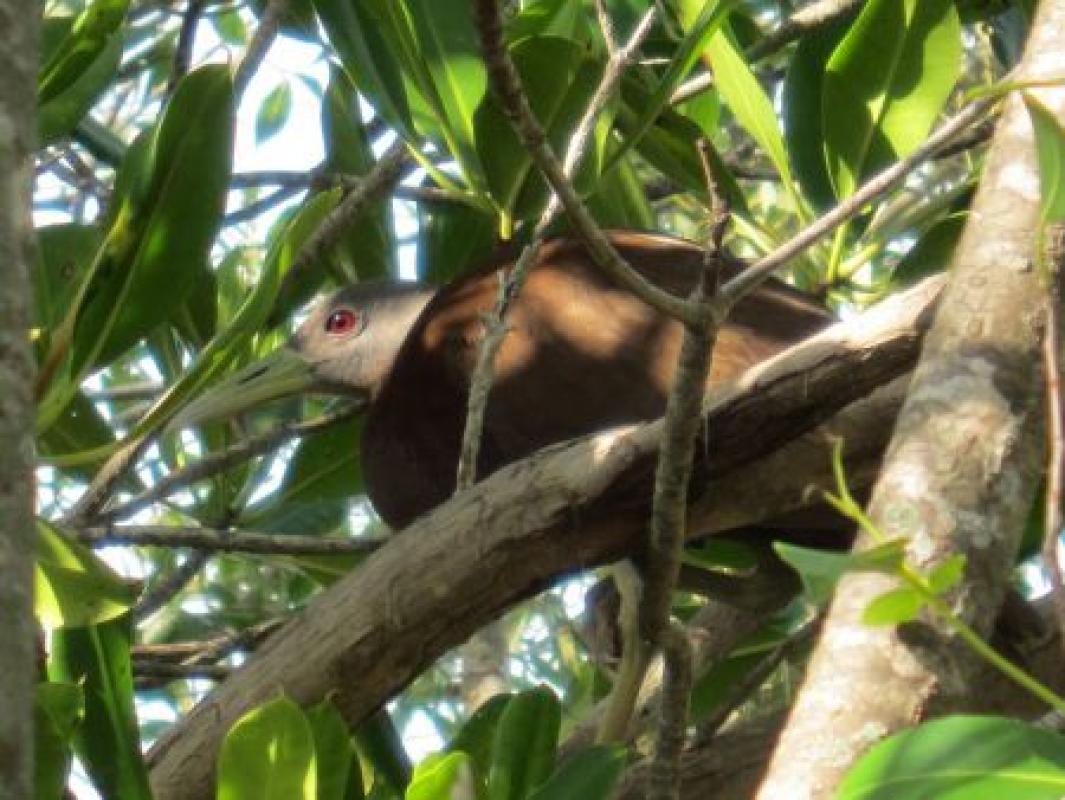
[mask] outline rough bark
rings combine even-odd
[[[4,643],[0,653],[0,799],[32,798],[32,712],[36,634],[32,614],[32,572],[34,541],[32,467],[34,458],[32,401],[33,369],[27,334],[29,306],[28,269],[32,262],[33,236],[30,214],[31,160],[36,135],[35,98],[37,70],[38,13],[17,0],[0,0],[0,141],[0,287],[0,430],[0,630]]]
[[[544,588],[565,573],[616,559],[637,549],[644,532],[660,422],[601,434],[550,448],[500,471],[435,510],[371,556],[360,569],[314,599],[304,613],[278,633],[240,671],[211,694],[157,743],[150,756],[155,800],[184,800],[211,797],[215,758],[222,735],[242,713],[282,691],[299,702],[312,703],[330,695],[349,723],[359,722],[437,658],[515,602]],[[851,323],[839,325],[750,373],[709,411],[716,444],[699,475],[706,498],[692,506],[692,530],[706,533],[755,523],[805,504],[809,485],[829,486],[829,446],[823,429],[810,431],[836,409],[907,370],[915,358],[923,325],[939,286],[933,281]],[[900,396],[896,388],[865,398],[829,427],[848,437],[854,472],[868,475],[878,459]],[[790,432],[764,424],[767,402],[774,412],[786,411],[789,401],[796,428]],[[805,428],[810,434],[759,461]],[[731,452],[716,443],[732,441]]]
[[[966,579],[954,599],[956,611],[981,633],[987,634],[1003,597],[1038,475],[1041,450],[1040,344],[1043,320],[1043,292],[1033,262],[1040,190],[1030,123],[1019,97],[1008,99],[963,236],[955,252],[949,282],[927,340],[868,509],[873,522],[889,537],[907,537],[910,561],[923,571],[960,552],[967,557]],[[931,703],[966,693],[977,658],[956,639],[930,624],[916,623],[898,628],[867,628],[859,619],[870,601],[898,584],[885,575],[850,575],[840,583],[807,676],[758,797],[831,798],[848,766],[873,743],[929,714]],[[1065,27],[1065,0],[1043,0],[1033,26],[1020,79],[1053,79],[1065,74],[1061,34]],[[1032,90],[1060,118],[1065,119],[1065,88]]]

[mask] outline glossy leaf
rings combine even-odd
[[[227,187],[231,153],[233,88],[228,66],[205,66],[186,76],[179,85],[151,139],[146,152],[131,147],[129,157],[145,156],[147,169],[131,169],[122,188],[122,206],[114,218],[110,230],[87,275],[85,283],[63,327],[71,350],[66,371],[54,383],[38,411],[38,429],[50,428],[76,391],[84,375],[95,366],[108,362],[173,314],[190,292],[219,225]],[[189,118],[199,122],[189,126]]]
[[[34,721],[34,783],[36,800],[63,800],[73,755],[72,742],[76,731],[84,716],[84,697],[81,687],[65,683],[42,682],[35,687]]]
[[[1065,738],[1056,733],[1011,719],[976,716],[954,716],[932,721],[894,735],[870,749],[848,772],[838,791],[837,800],[915,800],[934,797],[938,800],[968,800],[1008,798],[1012,800],[1058,800],[1065,792]]]
[[[75,751],[96,788],[103,797],[127,800],[151,800],[147,772],[143,761],[133,699],[133,682],[129,651],[132,632],[129,617],[120,617],[103,623],[82,628],[59,629],[53,633],[49,670],[51,679],[82,686],[85,699],[85,717],[75,736]]]
[[[292,700],[282,696],[250,711],[234,724],[223,740],[218,762],[217,800],[315,800],[317,787],[314,737],[306,716]]]
[[[410,781],[412,771],[410,761],[400,736],[388,712],[382,708],[372,715],[360,725],[355,732],[355,739],[359,753],[372,767],[375,777],[373,798],[377,794],[379,782],[386,789],[386,796],[401,797]]]
[[[417,51],[425,66],[426,74],[422,78],[422,90],[442,127],[444,137],[452,154],[459,163],[470,184],[475,187],[483,186],[484,175],[476,147],[474,114],[488,93],[487,74],[467,0],[406,0],[417,41]]]
[[[504,711],[514,695],[507,693],[494,696],[484,703],[473,713],[447,746],[446,752],[460,752],[469,756],[471,769],[479,782],[486,781],[490,768],[497,727]]]
[[[790,162],[804,197],[818,211],[823,212],[834,204],[835,198],[826,163],[822,127],[823,81],[828,60],[853,22],[854,14],[848,14],[831,24],[802,36],[790,62],[783,86],[782,111],[786,146]]]
[[[913,587],[903,586],[884,593],[873,599],[863,611],[861,619],[866,625],[898,625],[917,619],[926,601]]]
[[[624,155],[628,149],[637,144],[653,125],[669,101],[670,97],[681,80],[686,76],[698,59],[708,40],[727,18],[728,13],[737,3],[733,0],[707,0],[698,16],[687,27],[684,37],[673,52],[669,64],[657,82],[646,103],[638,107],[636,116],[626,132],[622,147],[615,149],[607,168]]]
[[[614,790],[623,772],[628,757],[626,749],[620,746],[597,745],[581,751],[568,760],[536,791],[530,795],[530,800],[606,800],[614,796]]]
[[[1065,130],[1058,122],[1054,114],[1033,95],[1024,92],[1023,96],[1030,117],[1035,135],[1041,186],[1041,217],[1044,223],[1057,223],[1065,220]]]
[[[281,82],[266,95],[260,105],[255,120],[255,140],[260,143],[270,138],[279,132],[287,122],[292,108],[292,91],[290,85],[286,82]]]
[[[124,581],[86,547],[69,539],[49,524],[39,520],[37,524],[38,538],[38,552],[35,571],[35,614],[46,628],[79,627],[107,621],[123,614],[131,607],[137,596],[137,591]]]
[[[792,186],[792,177],[783,138],[773,106],[736,45],[727,26],[723,26],[713,33],[703,51],[712,68],[717,92],[739,123],[751,136],[768,156],[786,188]],[[697,0],[688,0],[689,4]]]
[[[122,57],[123,37],[120,29],[116,28],[105,40],[101,49],[64,85],[56,90],[48,100],[42,103],[38,110],[38,147],[43,147],[71,134],[95,102],[111,83]],[[42,60],[49,61],[53,54],[57,54],[76,23],[72,18],[56,17],[46,17],[42,22]]]
[[[326,700],[306,712],[314,742],[317,795],[316,800],[350,800],[352,781],[358,782],[358,797],[362,795],[359,769],[347,724],[334,705]]]
[[[42,67],[38,82],[38,103],[43,106],[65,91],[83,75],[108,46],[113,35],[119,30],[128,9],[129,0],[94,0],[74,21],[69,32]]]
[[[822,126],[828,169],[838,199],[849,197],[863,179],[916,148],[924,140],[956,82],[961,64],[961,30],[953,0],[874,0],[866,5],[827,63],[823,85]]]
[[[561,706],[553,691],[544,687],[523,692],[512,698],[503,712],[497,728],[488,783],[488,797],[492,800],[522,800],[544,783],[554,768],[561,717]]]
[[[584,200],[599,225],[605,228],[622,228],[632,230],[653,230],[655,222],[654,212],[636,172],[630,160],[626,157],[600,178],[595,191]]]
[[[417,765],[409,785],[404,796],[405,800],[457,800],[461,797],[469,797],[470,793],[464,790],[471,780],[469,756],[462,752],[451,752],[430,755]]]
[[[356,3],[345,0],[314,0],[314,6],[329,37],[354,85],[365,94],[378,112],[409,141],[417,140],[413,106],[426,104],[417,89],[405,75],[399,55],[402,48],[396,38],[401,34],[393,31],[387,7],[394,0],[372,0]]]

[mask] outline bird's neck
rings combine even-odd
[[[375,322],[372,327],[375,340],[373,349],[375,364],[369,365],[375,374],[376,380],[370,381],[373,388],[371,400],[375,399],[391,371],[396,358],[403,344],[418,318],[434,294],[434,290],[424,285],[411,283],[409,292],[395,295],[378,303]]]

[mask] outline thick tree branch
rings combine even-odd
[[[873,522],[888,537],[906,537],[910,562],[922,572],[959,553],[966,557],[966,579],[953,598],[957,613],[979,632],[986,633],[1002,600],[1041,466],[1042,403],[1038,385],[1044,302],[1032,252],[1041,198],[1030,122],[1019,98],[1010,98],[991,145],[982,181],[954,256],[950,278],[867,511]],[[872,600],[898,584],[887,575],[846,575],[838,587],[820,642],[759,797],[821,798],[833,793],[848,766],[876,741],[927,715],[934,697],[965,694],[976,656],[954,637],[930,624],[869,628],[860,621],[864,610]],[[1060,44],[1065,24],[1065,0],[1044,0],[1035,19],[1019,77],[1022,81],[1060,77],[1065,66]],[[1034,90],[1047,107],[1065,118],[1065,87]]]

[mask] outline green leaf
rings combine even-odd
[[[809,33],[801,38],[789,65],[783,87],[782,111],[786,145],[790,162],[806,201],[822,213],[834,204],[835,198],[826,165],[822,127],[822,110],[823,84],[827,62],[853,21],[855,14],[847,14],[829,25]]]
[[[918,241],[899,262],[892,272],[892,282],[901,287],[910,286],[931,275],[946,269],[962,232],[967,215],[966,213],[956,213],[945,217],[937,222],[924,233]]]
[[[265,268],[273,272],[286,272],[304,244],[317,230],[342,199],[343,191],[338,187],[315,195],[307,199],[282,226],[267,255]],[[331,254],[326,252],[299,275],[299,280],[282,282],[268,320],[268,325],[277,325],[284,321],[297,309],[313,296],[322,285],[329,270]]]
[[[894,573],[903,562],[905,544],[904,540],[893,540],[882,545],[852,554],[831,552],[807,548],[784,542],[774,542],[773,547],[780,557],[798,572],[805,588],[815,602],[822,603],[827,601],[840,577],[847,571],[870,571]]]
[[[417,139],[415,120],[416,109],[425,107],[425,100],[403,68],[400,54],[411,47],[409,29],[395,29],[389,7],[395,0],[366,0],[356,3],[345,0],[314,0],[315,9],[352,83],[364,94],[376,110],[409,142]]]
[[[523,800],[543,783],[553,771],[561,719],[561,706],[554,693],[545,686],[523,692],[511,699],[504,710],[497,729],[488,783],[489,800]]]
[[[961,64],[961,35],[959,19],[952,0],[872,0],[865,7],[828,62],[823,85],[822,122],[828,170],[838,199],[849,197],[863,179],[916,148],[925,138],[957,80]]]
[[[574,85],[584,61],[584,49],[581,43],[569,39],[546,36],[525,39],[510,48],[510,53],[522,79],[522,83],[534,113],[548,134],[553,146],[559,145],[566,126],[558,122],[568,96],[577,94],[583,106],[595,87],[588,89],[586,80]],[[483,165],[487,186],[495,201],[501,208],[513,211],[526,180],[534,173],[528,152],[518,139],[501,107],[493,98],[478,108],[475,119],[478,156]],[[544,193],[542,180],[537,173],[533,182],[541,187],[541,200]]]
[[[504,711],[514,695],[507,692],[492,697],[478,708],[468,719],[446,748],[446,752],[462,752],[470,757],[470,765],[477,780],[482,783],[486,781],[489,772],[497,727]]]
[[[465,204],[434,204],[420,207],[419,241],[417,250],[419,278],[434,285],[443,285],[485,261],[492,252],[495,245],[496,222],[494,217],[480,209]]]
[[[941,595],[949,591],[959,584],[964,575],[967,560],[965,554],[955,554],[934,568],[927,576],[927,580],[932,591],[937,595]]]
[[[84,692],[85,704],[84,722],[74,735],[75,751],[96,788],[103,797],[127,800],[151,800],[147,772],[143,761],[133,699],[133,682],[129,651],[132,629],[128,616],[83,628],[65,628],[53,632],[49,670],[51,679],[81,686]]]
[[[42,106],[57,97],[83,76],[93,63],[107,47],[113,35],[120,29],[128,8],[128,0],[94,0],[74,21],[68,34],[54,50],[52,56],[43,64],[38,81],[38,104]]]
[[[539,789],[529,796],[529,800],[607,800],[611,797],[624,769],[627,759],[627,750],[621,746],[597,745],[581,751],[563,764]]]
[[[621,147],[614,150],[608,163],[604,169],[608,169],[632,147],[636,145],[654,124],[667,105],[674,90],[695,64],[709,39],[726,19],[729,12],[737,3],[733,0],[708,0],[702,6],[702,10],[687,29],[683,39],[672,53],[669,65],[659,79],[646,104],[640,106],[637,110],[637,115],[627,131]],[[683,0],[688,3],[696,0]]]
[[[430,755],[417,765],[409,785],[404,796],[405,800],[457,800],[468,795],[461,792],[470,779],[470,758],[464,752],[450,752]]]
[[[410,760],[390,715],[382,708],[361,724],[355,732],[355,740],[359,754],[372,766],[375,777],[373,798],[377,791],[379,783],[389,790],[388,796],[400,797],[411,780],[411,769]]]
[[[371,145],[371,137],[366,129],[355,90],[344,72],[336,70],[329,84],[322,107],[322,126],[326,152],[325,165],[329,170],[351,175],[365,175],[375,166],[375,160]],[[395,275],[394,263],[396,247],[392,217],[392,203],[385,199],[362,212],[357,219],[350,222],[345,233],[331,252],[338,281],[351,282]]]
[[[476,147],[474,114],[488,93],[487,74],[467,0],[406,0],[416,36],[418,54],[425,64],[426,75],[422,79],[421,88],[440,123],[451,154],[458,162],[470,184],[476,187],[483,186],[485,178]]]
[[[72,759],[72,740],[84,716],[84,697],[81,687],[65,683],[42,682],[35,686],[34,725],[34,780],[36,800],[63,800]]]
[[[266,532],[297,532],[310,534],[327,532],[335,529],[343,523],[352,498],[363,492],[363,481],[358,444],[363,420],[359,417],[302,440],[287,465],[281,486],[277,491],[241,515],[240,525]]]
[[[1041,186],[1041,218],[1044,223],[1057,223],[1065,220],[1065,131],[1059,123],[1052,112],[1030,93],[1024,92],[1022,95],[1029,113],[1035,135]]]
[[[69,539],[46,522],[37,520],[38,552],[35,570],[35,613],[43,625],[50,629],[65,627],[81,627],[113,619],[125,613],[136,600],[137,592],[85,547]]]
[[[219,38],[228,44],[245,45],[248,37],[247,28],[239,11],[231,8],[212,16],[211,20]]]
[[[335,706],[327,700],[305,712],[313,736],[316,768],[317,800],[346,800],[353,780],[358,782],[358,794],[361,798],[361,776],[347,724]]]
[[[630,158],[626,158],[615,164],[608,172],[601,176],[595,191],[585,198],[585,202],[596,221],[604,228],[619,228],[633,230],[653,230],[655,225],[654,211],[649,201]]]
[[[255,121],[255,137],[258,144],[277,134],[287,122],[292,106],[292,89],[286,80],[273,88],[264,98],[260,105]]]
[[[770,158],[786,189],[793,189],[792,174],[785,149],[784,142],[773,106],[734,43],[727,26],[721,26],[711,37],[704,50],[713,71],[716,89],[741,126],[749,133]]]
[[[38,147],[43,147],[72,134],[79,123],[98,98],[109,86],[121,60],[123,45],[122,31],[117,28],[105,40],[102,47],[68,83],[57,89],[50,99],[42,103],[38,110]],[[42,20],[42,51],[57,53],[63,41],[70,33],[75,21],[67,17],[49,17]]]
[[[1065,792],[1065,738],[1055,733],[1010,719],[978,716],[954,716],[932,721],[897,734],[874,746],[849,771],[838,791],[837,800],[922,800],[933,797],[942,800],[1059,800]]]
[[[63,326],[71,347],[66,372],[53,383],[38,412],[38,428],[46,431],[69,402],[87,371],[116,357],[181,307],[201,271],[219,224],[228,187],[232,143],[233,87],[228,66],[215,65],[200,68],[182,79],[151,139],[147,156],[147,181],[136,168],[126,184],[122,206],[70,312],[74,321]],[[131,147],[130,157],[139,153]]]
[[[884,593],[871,601],[862,613],[862,621],[867,625],[876,626],[900,624],[916,620],[926,602],[919,592],[908,586],[903,586]]]
[[[314,738],[307,717],[293,701],[282,696],[250,711],[234,724],[223,741],[218,762],[217,800],[316,800],[316,768]]]

